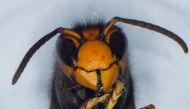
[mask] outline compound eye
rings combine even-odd
[[[72,38],[67,37],[63,36],[60,36],[57,41],[56,48],[57,53],[60,58],[62,59],[63,63],[65,63],[65,64],[70,66],[74,66],[75,60],[76,62],[77,54],[77,46],[76,42],[73,41]]]
[[[125,52],[127,47],[125,46],[127,46],[126,42],[127,44],[127,40],[125,36],[122,32],[118,31],[115,31],[117,32],[112,33],[109,39],[109,43],[111,50],[114,55],[116,55],[117,59],[121,60]]]

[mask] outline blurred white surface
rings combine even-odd
[[[11,80],[21,60],[27,51],[36,41],[49,32],[58,27],[71,27],[72,22],[79,20],[103,18],[107,21],[115,16],[137,19],[159,25],[168,29],[176,33],[182,37],[190,48],[190,9],[188,0],[108,0],[39,0],[0,0],[0,80],[0,109],[48,109],[50,102],[51,83],[54,59],[54,48],[56,38],[52,39],[41,48],[32,58],[21,77],[15,86],[11,86]],[[181,48],[172,40],[162,35],[145,29],[123,24],[119,24],[125,31],[128,37],[131,69],[134,80],[135,90],[136,106],[141,107],[151,103],[155,105],[157,109],[188,109],[190,101],[190,66],[190,54],[184,54]]]

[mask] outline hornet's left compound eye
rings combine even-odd
[[[68,37],[60,36],[57,41],[56,47],[58,55],[66,65],[73,66],[74,66],[74,61],[76,61],[77,55],[77,47],[76,43],[71,39],[73,38]]]
[[[113,54],[117,57],[117,59],[121,60],[123,56],[125,53],[127,44],[127,40],[124,34],[119,30],[117,30],[117,31],[112,33],[109,38],[109,45]]]

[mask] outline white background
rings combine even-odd
[[[29,48],[39,39],[44,35],[56,28],[60,26],[70,28],[73,22],[79,20],[103,18],[107,21],[114,16],[137,19],[156,24],[171,30],[181,36],[190,48],[190,2],[187,0],[0,0],[0,109],[48,109],[50,102],[51,82],[55,52],[54,50],[56,38],[54,38],[47,43],[36,53],[27,66],[23,74],[15,86],[11,86],[11,80],[21,60]],[[134,80],[135,90],[136,106],[141,107],[151,103],[155,105],[157,109],[185,109],[189,108],[190,98],[190,54],[184,54],[182,50],[176,42],[160,34],[144,29],[119,23],[119,26],[123,28],[128,37],[131,69]]]

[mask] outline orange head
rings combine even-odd
[[[103,32],[98,26],[93,26],[95,27],[86,27],[79,31],[81,32],[78,34],[82,37],[78,38],[73,35],[70,35],[64,34],[59,37],[57,45],[58,49],[57,49],[59,56],[60,57],[62,61],[59,61],[59,65],[63,72],[70,78],[71,78],[77,82],[78,84],[90,89],[96,91],[108,92],[112,87],[112,86],[116,81],[121,73],[122,69],[124,65],[121,65],[121,61],[125,59],[121,57],[123,56],[125,52],[125,40],[124,35],[118,27],[115,27],[109,30],[106,36]]]

